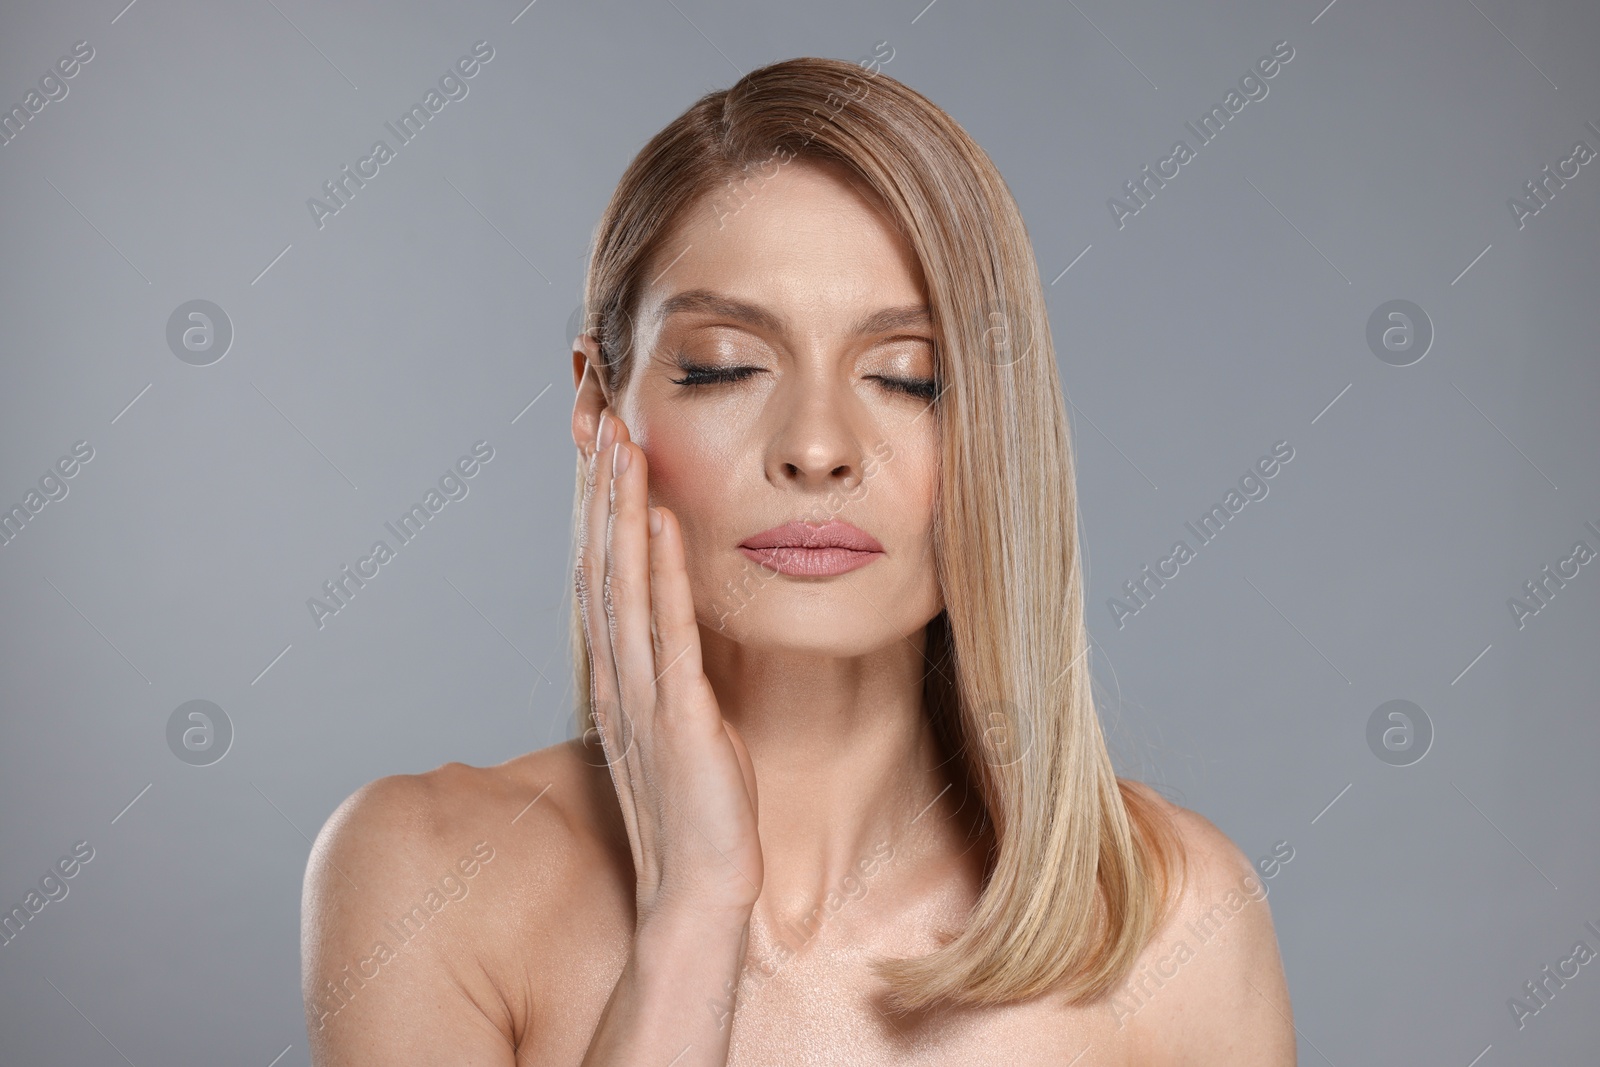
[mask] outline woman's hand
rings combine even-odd
[[[702,666],[698,628],[687,575],[681,528],[669,510],[648,507],[648,466],[642,449],[630,441],[624,424],[608,409],[601,418],[600,442],[590,453],[576,584],[588,636],[594,714],[628,834],[636,873],[639,926],[655,917],[747,921],[763,880],[753,764],[736,730],[725,722]]]

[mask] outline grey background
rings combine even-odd
[[[79,439],[95,456],[13,542],[1,547],[0,905],[9,910],[78,839],[96,855],[0,955],[0,1060],[28,1064],[307,1063],[297,964],[300,886],[310,841],[334,806],[366,780],[455,761],[491,764],[568,737],[569,340],[588,238],[616,178],[645,140],[701,94],[775,59],[813,53],[860,61],[887,40],[890,73],[945,107],[993,157],[1023,208],[1045,280],[1077,445],[1096,671],[1121,771],[1148,779],[1219,825],[1253,858],[1287,840],[1295,856],[1268,884],[1306,1063],[1503,1065],[1594,1060],[1600,962],[1588,965],[1519,1033],[1506,1002],[1600,923],[1596,699],[1600,564],[1588,565],[1520,629],[1506,601],[1600,525],[1596,272],[1600,161],[1590,163],[1520,230],[1506,202],[1600,123],[1600,10],[1591,4],[1474,0],[1003,5],[907,3],[367,4],[273,0],[235,5],[114,0],[7,9],[0,34],[0,101],[9,109],[79,39],[96,54],[0,154],[4,373],[0,417],[0,503],[9,508]],[[496,452],[457,499],[319,631],[305,605],[480,439]],[[1282,439],[1296,450],[1269,487],[1121,629],[1105,604]],[[321,230],[305,204],[480,39],[495,58]],[[1120,230],[1106,201],[1169,147],[1280,39],[1296,53],[1255,101]],[[179,361],[165,342],[168,315],[192,298],[220,304],[236,332],[227,356],[205,368]],[[1425,359],[1395,368],[1367,348],[1368,315],[1397,297],[1420,304],[1437,332]],[[1425,759],[1397,768],[1368,750],[1367,719],[1389,699],[1414,700],[1436,732]],[[225,759],[191,767],[167,748],[168,716],[194,698],[218,703],[235,730]]]

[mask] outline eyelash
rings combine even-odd
[[[684,389],[693,390],[712,385],[734,383],[745,380],[760,372],[761,368],[750,367],[718,368],[692,364],[679,358],[676,365],[686,373],[683,379],[668,379]],[[880,376],[872,376],[889,388],[929,402],[936,399],[939,391],[937,381],[930,379],[899,379]]]

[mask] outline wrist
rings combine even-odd
[[[639,910],[635,933],[637,939],[671,949],[706,944],[743,943],[754,907],[685,905],[674,904],[651,907]]]
[[[635,980],[648,999],[658,995],[674,1001],[690,990],[697,990],[701,1000],[720,1004],[730,1013],[747,952],[750,909],[712,910],[659,910],[641,919],[636,928],[631,965]]]

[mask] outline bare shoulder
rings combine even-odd
[[[1166,799],[1146,784],[1123,781],[1169,819],[1182,853],[1183,877],[1168,905],[1170,909],[1123,984],[1112,995],[1111,1006],[1120,1026],[1131,1027],[1144,1062],[1155,1064],[1228,1065],[1239,1067],[1291,1067],[1296,1061],[1296,1044],[1286,980],[1267,898],[1269,887],[1239,847],[1206,817]]]
[[[596,858],[614,851],[604,807],[595,801],[608,772],[585,761],[582,745],[567,741],[488,768],[450,762],[426,773],[389,775],[359,787],[328,818],[311,849],[302,895],[302,989],[315,1063],[322,1065],[406,1060],[423,1063],[434,1050],[475,1062],[511,1064],[529,1016],[528,992],[511,977],[520,972],[508,946],[526,942],[530,924],[549,924],[577,881],[593,874]]]

